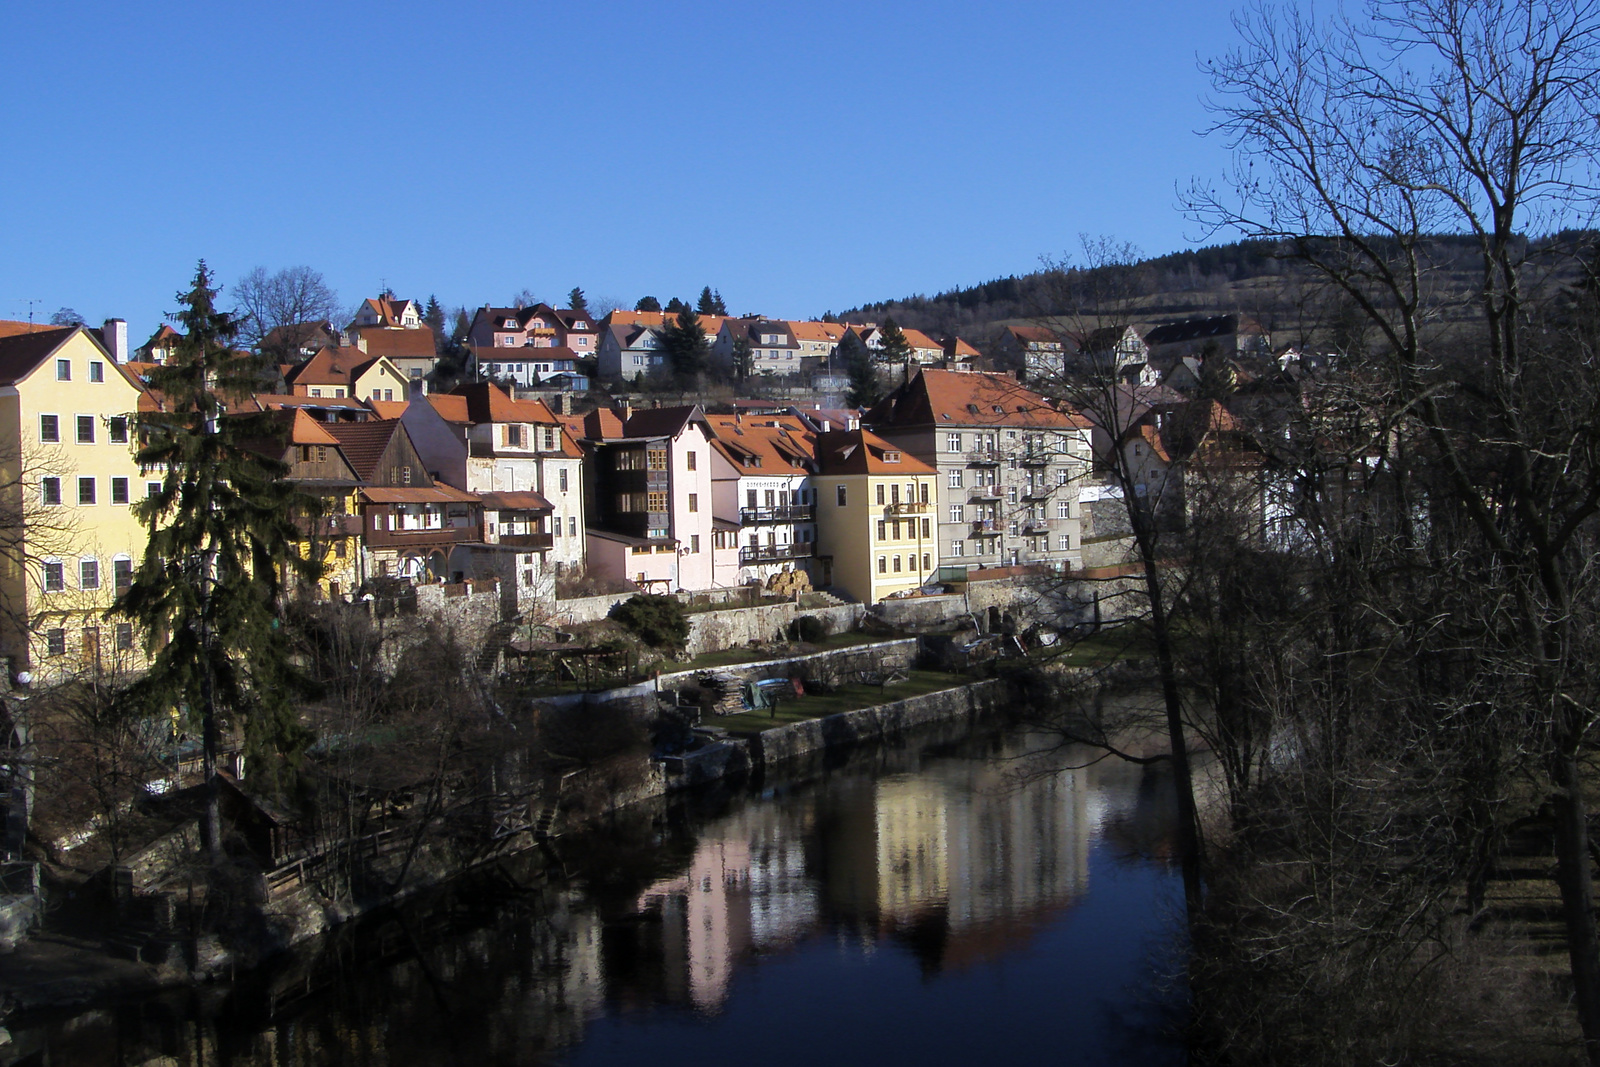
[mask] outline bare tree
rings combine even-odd
[[[1421,559],[1440,569],[1471,565],[1479,579],[1480,643],[1449,707],[1462,712],[1493,692],[1492,711],[1519,724],[1523,743],[1539,756],[1551,812],[1575,1005],[1590,1063],[1600,1063],[1600,972],[1582,759],[1590,747],[1597,697],[1589,650],[1600,619],[1590,560],[1600,496],[1600,453],[1593,436],[1600,386],[1594,363],[1551,334],[1552,273],[1573,268],[1560,244],[1526,239],[1592,218],[1600,151],[1594,120],[1600,95],[1600,6],[1588,0],[1376,0],[1361,16],[1318,21],[1296,9],[1253,8],[1238,18],[1240,49],[1210,65],[1216,133],[1227,138],[1238,159],[1232,182],[1222,189],[1197,184],[1185,201],[1193,219],[1279,242],[1358,309],[1372,340],[1363,367],[1383,383],[1386,417],[1411,430],[1441,476],[1431,495],[1414,499],[1429,514],[1401,534],[1424,542],[1441,528],[1472,533],[1446,556],[1419,545]],[[1445,244],[1439,234],[1466,234],[1468,240]]]
[[[235,284],[233,294],[244,322],[243,339],[253,347],[258,347],[272,330],[280,327],[336,319],[341,311],[338,295],[326,283],[320,272],[304,265],[286,268],[269,275],[264,267],[255,267]]]

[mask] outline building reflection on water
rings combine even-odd
[[[1170,797],[1151,770],[1110,762],[1081,767],[1082,753],[1028,759],[1029,739],[1012,737],[974,755],[902,756],[899,766],[846,767],[772,795],[728,798],[712,816],[645,821],[585,855],[563,857],[573,881],[529,879],[520,886],[469,885],[440,904],[369,926],[357,941],[329,946],[317,960],[215,998],[171,998],[13,1030],[10,1045],[0,1045],[0,1067],[36,1063],[112,1064],[538,1063],[579,1042],[595,1017],[680,1005],[711,1015],[727,1006],[740,968],[820,936],[841,940],[849,952],[894,947],[912,954],[925,974],[957,970],[1025,948],[1087,894],[1091,838],[1114,835],[1118,853],[1135,862],[1163,862],[1170,849]]]

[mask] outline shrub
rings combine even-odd
[[[789,630],[791,640],[812,644],[820,643],[827,637],[829,630],[827,623],[819,617],[802,615],[795,618],[790,625]]]
[[[652,648],[682,648],[686,642],[690,628],[684,607],[676,598],[651,594],[638,594],[613,608],[609,615]]]

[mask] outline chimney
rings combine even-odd
[[[562,416],[571,416],[572,412],[572,397],[570,391],[562,391],[557,398],[557,412]]]
[[[660,409],[662,405],[660,399],[654,399],[652,402],[652,409]]]
[[[631,419],[633,412],[633,407],[631,401],[624,401],[621,413],[624,424]]]
[[[105,320],[102,330],[103,341],[113,361],[120,364],[127,362],[128,354],[127,322],[117,317]]]

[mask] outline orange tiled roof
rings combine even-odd
[[[819,472],[824,475],[868,474],[873,475],[921,475],[936,474],[935,469],[865,429],[823,433],[816,438],[816,446]],[[898,460],[888,461],[885,456],[897,456]]]
[[[868,420],[874,424],[901,427],[924,425],[1002,427],[1061,430],[1086,427],[1090,424],[1079,416],[1058,411],[1043,397],[1025,388],[1009,375],[924,368],[910,383],[898,389],[876,407]]]
[[[747,418],[731,415],[709,415],[706,420],[711,430],[713,447],[738,468],[754,468],[755,464],[746,462],[746,458],[760,458],[759,471],[765,475],[780,475],[786,472],[803,473],[815,463],[815,436],[799,418],[791,416],[762,416]]]
[[[442,418],[449,422],[464,424],[471,422],[468,412],[466,397],[454,394],[428,394],[427,401],[438,413]]]
[[[409,401],[390,401],[367,399],[364,403],[372,410],[378,419],[397,419],[402,417],[409,406]]]

